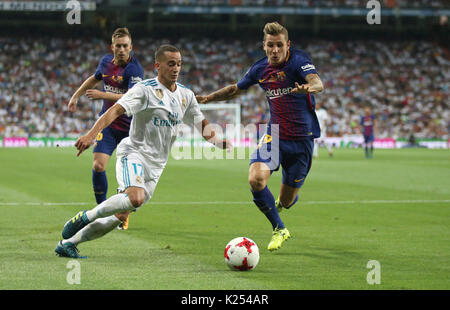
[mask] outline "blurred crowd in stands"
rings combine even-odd
[[[247,6],[290,6],[313,7],[339,7],[362,8],[366,7],[368,0],[150,0],[150,3],[154,5],[229,5],[240,6],[238,5]],[[449,1],[441,0],[380,0],[380,2],[383,7],[392,8],[398,7],[403,8],[442,8],[449,7],[450,5]],[[134,0],[137,1],[144,2],[147,0]]]
[[[322,103],[330,115],[328,136],[340,136],[359,133],[358,123],[364,106],[371,105],[376,116],[378,127],[376,131],[377,137],[408,138],[412,132],[418,138],[448,138],[450,127],[449,95],[450,77],[450,54],[448,50],[432,43],[421,41],[390,42],[376,41],[314,41],[304,45],[291,36],[292,46],[305,50],[313,60],[325,85],[325,90],[316,96],[316,101]],[[85,132],[94,124],[103,102],[90,100],[84,96],[79,100],[78,109],[74,114],[68,112],[67,104],[72,95],[85,79],[94,73],[101,57],[110,51],[107,42],[96,39],[36,39],[0,38],[0,136],[64,136],[75,137]],[[239,80],[254,62],[264,56],[260,41],[234,41],[203,39],[196,41],[187,39],[167,40],[133,39],[135,55],[144,68],[144,78],[156,77],[153,55],[159,44],[172,43],[183,51],[183,72],[179,81],[198,94],[206,94]],[[256,85],[243,95],[232,101],[242,105],[241,116],[243,124],[264,123],[270,118],[268,104],[263,91]],[[210,120],[221,124],[220,113],[217,119]]]
[[[176,5],[223,6],[290,6],[313,7],[338,7],[361,8],[365,8],[369,0],[124,0],[132,5]],[[450,1],[446,0],[377,0],[381,2],[382,7],[391,8],[433,8],[437,9],[450,7]],[[110,4],[110,0],[88,0],[86,1],[95,2],[99,6],[108,5]],[[21,0],[19,1],[37,2],[46,0]],[[111,1],[112,5],[117,5],[118,1]],[[58,1],[69,1],[67,0],[55,0]]]

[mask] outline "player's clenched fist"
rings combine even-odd
[[[198,95],[196,96],[195,96],[198,103],[202,104],[206,104],[208,102],[207,97],[208,96],[202,96]]]
[[[68,110],[71,112],[75,112],[77,104],[78,99],[73,97],[72,97],[69,102],[68,105]]]
[[[227,149],[228,153],[229,152],[233,151],[234,147],[232,143],[231,142],[231,141],[224,139],[223,142],[223,149]]]
[[[89,148],[92,143],[94,139],[91,138],[87,135],[83,136],[80,136],[82,137],[78,138],[75,144],[75,148],[76,147],[78,151],[77,156],[78,156],[85,150]]]

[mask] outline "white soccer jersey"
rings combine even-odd
[[[327,126],[328,118],[329,120],[328,114],[326,110],[322,108],[319,109],[315,111],[318,119],[319,125],[321,129],[321,138],[325,137],[326,136]]]
[[[123,156],[132,153],[136,153],[140,155],[147,164],[153,167],[164,168],[167,161],[172,145],[176,138],[179,125],[182,122],[189,124],[196,124],[202,121],[204,118],[194,94],[191,90],[178,83],[176,90],[172,92],[159,82],[158,78],[153,78],[142,81],[136,84],[117,102],[125,109],[128,116],[133,116],[130,127],[129,136],[121,141],[117,149],[117,156]]]

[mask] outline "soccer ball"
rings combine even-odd
[[[233,239],[227,244],[225,248],[224,255],[225,261],[231,270],[244,271],[251,270],[255,268],[258,263],[260,255],[258,247],[254,241],[246,237],[238,237]]]

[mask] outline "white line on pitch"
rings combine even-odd
[[[450,200],[364,200],[356,201],[358,200],[338,201],[300,201],[300,204],[398,204],[421,203],[450,203]],[[247,204],[251,203],[250,199],[249,201],[183,201],[161,202],[151,202],[148,204],[157,205],[238,205]],[[63,202],[59,203],[55,202],[0,202],[0,206],[14,206],[18,205],[35,206],[33,205],[42,206],[51,206],[90,205],[95,206],[95,203],[83,202]]]

